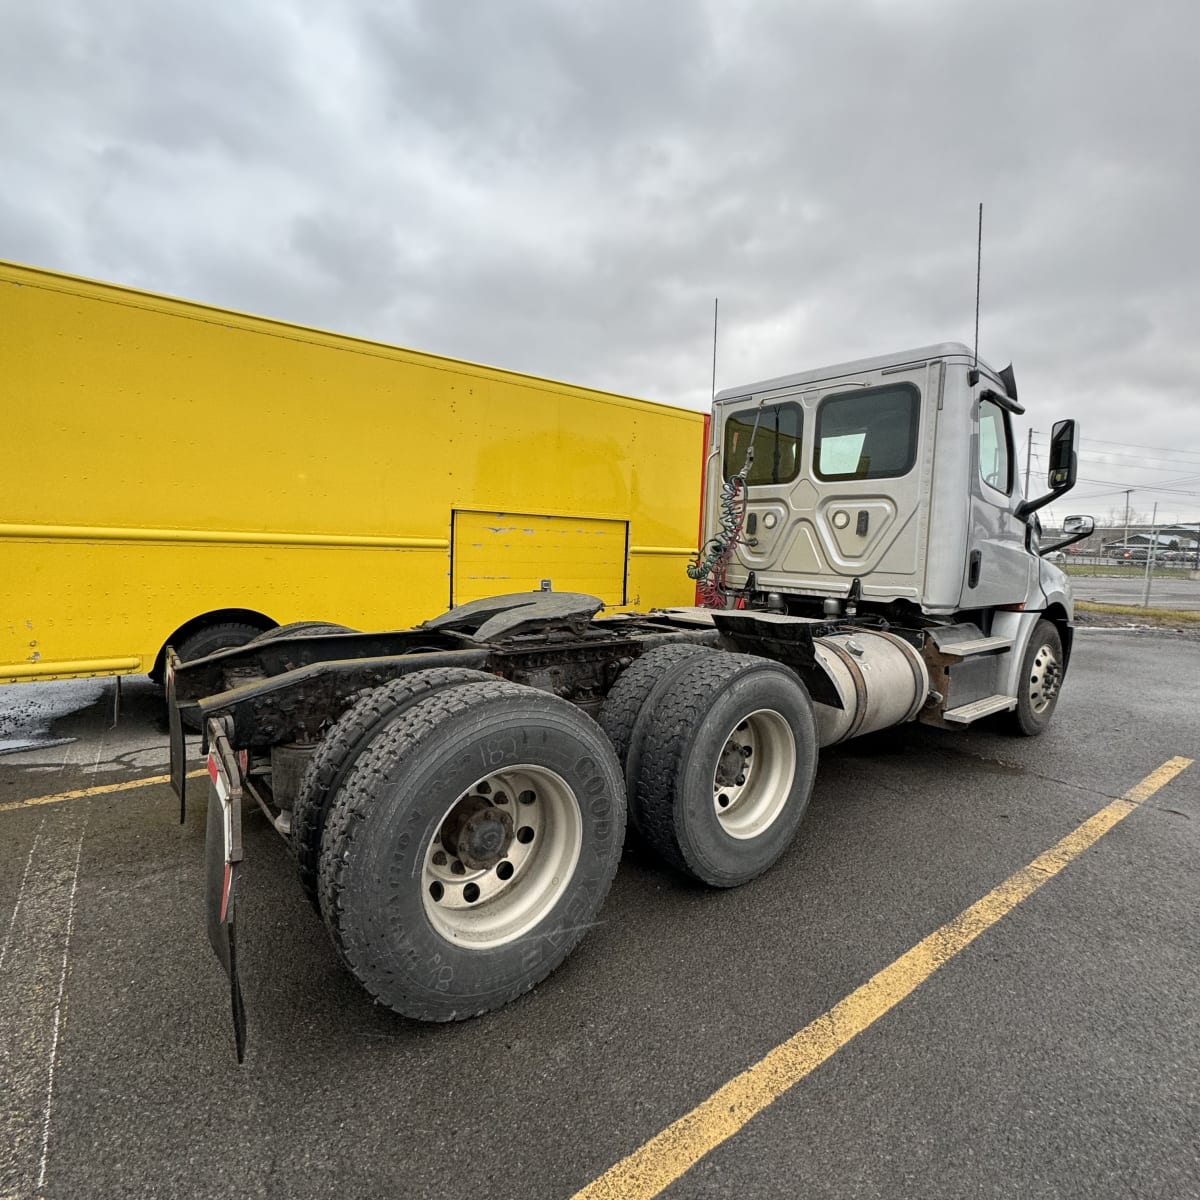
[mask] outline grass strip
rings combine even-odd
[[[1200,625],[1200,611],[1176,610],[1160,608],[1145,608],[1138,606],[1101,603],[1086,601],[1076,601],[1075,610],[1081,612],[1132,617],[1145,624],[1177,626],[1181,624]]]

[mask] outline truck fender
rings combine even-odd
[[[1053,605],[1043,611],[999,611],[994,614],[991,629],[992,636],[1011,638],[1013,643],[1002,670],[1002,677],[997,681],[1006,696],[1018,695],[1018,675],[1033,632],[1039,622],[1044,619],[1052,621],[1058,629],[1062,640],[1065,670],[1069,660],[1073,629],[1067,617],[1066,610],[1060,605]]]

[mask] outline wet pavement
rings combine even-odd
[[[0,1106],[0,1196],[570,1197],[1175,756],[1200,757],[1200,643],[1082,629],[1058,713],[1042,739],[1015,740],[983,728],[956,734],[909,726],[825,752],[801,836],[772,872],[731,893],[698,889],[656,863],[628,853],[598,924],[564,966],[531,994],[501,1012],[456,1026],[421,1027],[377,1007],[342,969],[326,934],[297,887],[287,850],[263,821],[248,824],[242,950],[252,1029],[247,1064],[234,1062],[225,983],[206,942],[202,913],[204,812],[194,803],[183,826],[168,786],[151,782],[166,764],[160,697],[148,683],[127,681],[115,730],[112,681],[0,688],[0,740],[39,744],[0,756],[0,972],[5,1090]],[[665,1188],[666,1197],[1187,1197],[1200,1195],[1200,765],[1188,768],[890,1010]]]

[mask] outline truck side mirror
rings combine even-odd
[[[1053,427],[1050,442],[1048,480],[1048,487],[1054,491],[1070,489],[1075,483],[1077,471],[1077,426],[1075,420],[1067,419],[1056,422]]]
[[[1038,553],[1043,556],[1073,544],[1094,533],[1095,524],[1093,516],[1073,515],[1065,518],[1062,527],[1063,538],[1038,549]]]
[[[1071,489],[1076,481],[1077,463],[1078,426],[1072,418],[1055,422],[1052,430],[1050,442],[1048,480],[1049,491],[1043,496],[1033,499],[1027,499],[1018,504],[1014,514],[1019,520],[1026,521],[1029,516]]]

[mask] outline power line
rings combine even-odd
[[[1167,488],[1159,486],[1137,484],[1131,490],[1195,497],[1200,495],[1200,491],[1186,491],[1178,489]],[[1077,477],[1079,482],[1106,485],[1115,485],[1120,481],[1091,479],[1083,477]],[[1124,490],[1123,486],[1120,490]]]
[[[1085,445],[1090,445],[1095,443],[1120,446],[1127,450],[1132,449],[1148,450],[1157,454],[1176,455],[1182,455],[1200,459],[1200,450],[1183,449],[1140,445],[1123,442],[1119,442],[1087,436],[1080,441]],[[1035,438],[1049,438],[1046,434],[1034,431]],[[1100,451],[1100,453],[1119,454],[1123,451]]]

